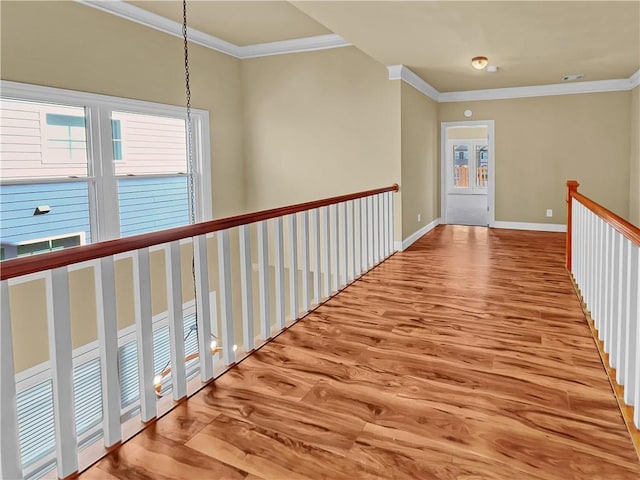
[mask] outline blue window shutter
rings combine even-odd
[[[31,387],[17,394],[17,409],[19,440],[23,467],[25,469],[47,455],[53,453],[55,449],[55,439],[52,385],[51,379]]]
[[[121,408],[125,408],[135,402],[139,399],[139,381],[138,364],[137,345],[135,340],[120,347],[118,354],[118,359],[119,377],[121,392]]]
[[[76,422],[76,432],[79,437],[95,426],[102,422],[102,392],[101,381],[100,358],[95,358],[74,368],[74,391]]]

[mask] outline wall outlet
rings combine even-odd
[[[421,220],[421,214],[418,214],[417,217],[417,221],[420,222]]]
[[[546,211],[546,215],[547,217],[551,217],[553,216],[553,212],[552,209],[547,209]]]

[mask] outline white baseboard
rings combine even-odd
[[[435,228],[436,226],[440,224],[440,218],[436,218],[431,222],[409,236],[401,242],[399,241],[394,242],[394,246],[396,251],[404,251],[415,242],[424,235]]]
[[[506,229],[523,230],[539,231],[552,232],[561,232],[563,233],[567,231],[566,225],[562,224],[536,223],[510,222],[497,221],[494,224],[494,228]]]

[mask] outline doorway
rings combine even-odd
[[[494,204],[495,190],[494,151],[494,121],[445,122],[441,123],[441,187],[442,223],[451,224],[485,226],[493,226],[495,222]]]

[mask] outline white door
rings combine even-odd
[[[445,160],[446,164],[446,223],[453,224],[487,226],[489,222],[488,209],[489,161],[489,147],[487,139],[475,139],[473,140],[447,140],[447,144]]]

